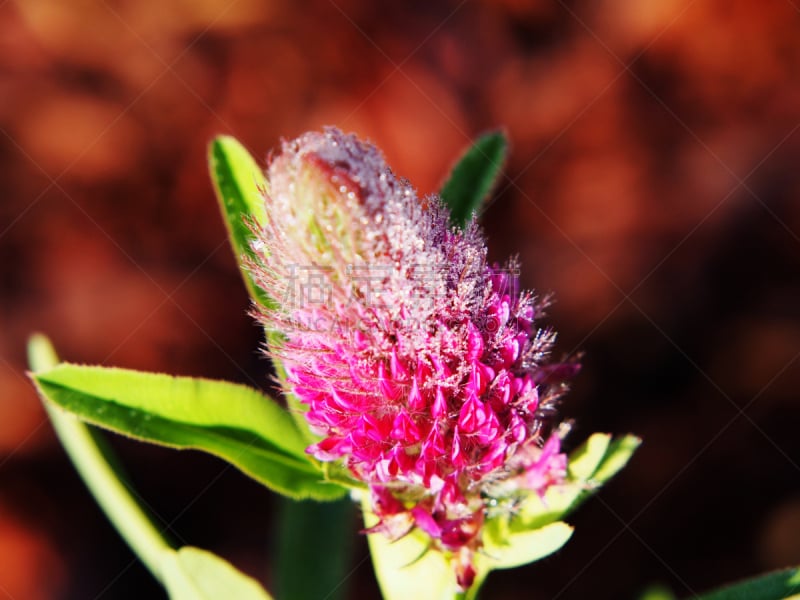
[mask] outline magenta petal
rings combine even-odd
[[[476,575],[476,571],[471,562],[464,563],[458,562],[456,565],[456,577],[457,583],[461,590],[467,590],[473,585]]]
[[[423,442],[421,450],[421,455],[425,460],[432,461],[437,459],[445,454],[444,440],[437,426],[434,425],[425,441]]]
[[[473,433],[479,429],[487,420],[487,407],[473,395],[467,399],[467,400],[462,406],[459,414],[458,425],[461,430],[466,433]]]
[[[433,538],[437,538],[441,536],[442,530],[430,513],[420,506],[418,505],[411,510],[411,513],[414,518],[416,526],[424,531]]]
[[[361,429],[366,436],[373,441],[380,442],[384,441],[389,433],[391,428],[390,423],[385,419],[379,419],[370,414],[365,414],[360,419]]]
[[[390,369],[392,377],[395,381],[403,382],[407,380],[409,376],[408,371],[399,359],[398,359],[396,350],[394,347],[391,352],[390,363]]]
[[[409,415],[405,410],[400,410],[396,416],[392,425],[391,437],[396,440],[401,440],[409,444],[413,444],[420,440],[421,435],[419,429]]]
[[[431,416],[435,419],[440,419],[447,416],[447,404],[441,387],[437,387],[435,394],[434,401],[431,407]]]
[[[535,462],[527,467],[524,476],[526,487],[541,494],[551,485],[561,483],[566,475],[567,459],[566,455],[560,453],[560,438],[554,434],[548,439]]]
[[[453,435],[453,439],[450,456],[451,463],[457,468],[461,468],[467,464],[467,457],[462,448],[462,440],[457,426],[454,431]]]
[[[478,441],[482,444],[490,444],[500,436],[501,430],[499,421],[493,410],[487,406],[483,406],[485,417],[484,421],[480,426],[477,432]]]
[[[313,445],[308,447],[306,450],[307,453],[311,454],[320,461],[328,461],[335,460],[352,450],[351,445],[347,439],[334,437],[328,437]]]
[[[471,322],[468,324],[467,335],[467,350],[466,359],[471,362],[478,361],[482,356],[484,349],[484,344],[483,339],[477,327]]]
[[[422,411],[425,407],[425,400],[420,392],[417,380],[417,377],[413,377],[411,386],[408,397],[408,405],[411,410],[416,411]]]

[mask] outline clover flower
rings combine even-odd
[[[488,265],[484,238],[473,221],[463,231],[449,226],[449,213],[438,197],[419,198],[409,183],[394,176],[376,147],[332,128],[287,142],[268,167],[267,222],[257,233],[257,263],[250,265],[255,280],[277,303],[277,308],[257,313],[267,330],[278,333],[280,341],[268,350],[285,368],[285,389],[308,407],[305,416],[312,431],[321,438],[307,450],[320,461],[343,461],[354,477],[370,487],[371,508],[380,520],[372,530],[397,539],[417,527],[431,537],[431,549],[442,552],[452,560],[459,585],[466,590],[474,579],[473,557],[481,548],[482,525],[495,511],[510,510],[523,494],[540,493],[564,481],[567,467],[555,405],[577,363],[547,363],[555,333],[536,325],[546,303],[519,287],[518,264]]]

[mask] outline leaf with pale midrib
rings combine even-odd
[[[50,370],[34,374],[34,379],[46,398],[88,422],[140,440],[178,448],[202,450],[224,459],[273,490],[292,497],[330,500],[343,496],[347,491],[340,486],[326,482],[321,469],[305,452],[305,442],[288,413],[273,401],[256,390],[232,383],[133,371],[121,369],[62,364]]]

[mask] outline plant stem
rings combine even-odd
[[[331,600],[340,600],[347,597],[347,586],[348,572],[352,569],[353,533],[355,522],[355,513],[353,501],[348,497],[336,501],[321,503],[310,501],[297,502],[286,498],[280,498],[275,557],[275,595],[283,600],[303,600],[311,598]],[[309,566],[314,565],[314,577],[309,577]]]
[[[164,553],[173,550],[150,519],[134,499],[125,485],[118,477],[97,442],[96,434],[76,418],[45,400],[44,404],[59,439],[87,487],[113,525],[157,580],[163,582],[160,566]],[[30,368],[35,372],[50,369],[59,362],[49,339],[37,333],[28,342],[28,355]]]

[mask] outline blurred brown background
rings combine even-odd
[[[261,159],[284,138],[330,123],[368,137],[383,149],[394,168],[426,193],[436,190],[454,157],[481,131],[503,125],[513,142],[507,175],[483,216],[494,259],[520,253],[525,284],[558,296],[550,314],[564,352],[585,350],[585,366],[563,408],[575,420],[574,443],[596,430],[639,433],[646,441],[629,468],[573,518],[577,534],[560,553],[534,566],[491,576],[485,598],[631,599],[650,582],[664,582],[684,598],[735,577],[800,562],[800,202],[800,5],[794,0],[475,0],[440,2],[169,0],[157,3],[110,0],[7,0],[0,3],[0,458],[0,597],[16,600],[164,597],[97,510],[64,456],[24,375],[24,340],[35,329],[51,335],[62,356],[71,360],[225,378],[264,386],[268,367],[258,355],[259,332],[246,314],[247,303],[206,173],[206,145],[215,133],[233,133]],[[212,458],[115,441],[140,492],[177,538],[219,552],[268,584],[274,501],[269,493]],[[378,597],[362,540],[348,584],[351,597]]]

